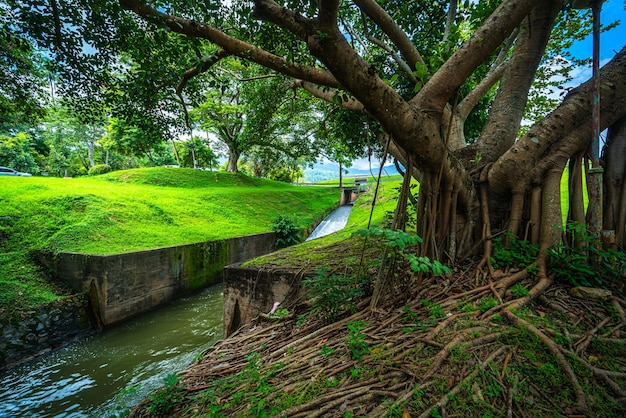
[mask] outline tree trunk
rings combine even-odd
[[[238,172],[238,161],[240,157],[240,153],[238,151],[231,149],[229,149],[228,157],[228,162],[227,166],[226,171],[236,173]]]
[[[626,175],[626,116],[609,128],[608,138],[604,152],[603,160],[604,164],[604,171],[603,229],[615,231],[615,242],[620,249],[624,249],[625,242],[626,204],[626,183],[624,179]]]

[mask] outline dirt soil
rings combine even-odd
[[[475,275],[475,264],[469,263],[446,276],[426,279],[418,287],[413,281],[397,287],[390,297],[373,310],[369,305],[369,297],[359,301],[356,314],[347,313],[331,324],[321,313],[311,314],[315,301],[298,301],[289,306],[286,318],[274,318],[263,315],[206,351],[201,359],[147,398],[131,412],[131,416],[288,417],[620,417],[626,416],[626,301],[620,289],[610,294],[591,295],[572,292],[571,286],[514,271],[498,271],[489,279]]]

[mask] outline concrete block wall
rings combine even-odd
[[[226,265],[241,262],[271,252],[275,241],[274,232],[228,239],[111,255],[93,255],[76,253],[40,254],[40,261],[53,271],[56,277],[66,282],[78,293],[91,293],[92,299],[102,323],[106,327],[152,309],[190,292],[220,282],[223,278],[223,272]]]
[[[300,276],[290,272],[247,268],[236,265],[230,265],[225,268],[224,289],[224,336],[229,336],[241,326],[248,323],[261,313],[268,313],[272,308],[275,302],[279,302],[285,307],[303,294],[300,285]]]

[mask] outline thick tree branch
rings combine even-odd
[[[292,33],[302,40],[305,40],[313,30],[314,24],[312,20],[307,18],[284,7],[279,5],[274,0],[254,0],[254,14],[258,19],[269,22],[274,23]]]
[[[510,61],[506,60],[509,49],[517,36],[517,31],[514,31],[504,43],[497,58],[496,59],[486,75],[479,83],[460,103],[457,107],[457,114],[464,121],[478,102],[487,92],[501,77]]]
[[[180,96],[188,81],[192,78],[198,75],[207,71],[220,60],[227,57],[231,55],[230,53],[223,49],[220,49],[213,54],[209,57],[202,61],[201,66],[197,66],[188,70],[184,72],[183,76],[179,84],[176,89],[176,93]]]
[[[502,3],[483,24],[439,69],[429,80],[413,100],[418,107],[440,113],[446,103],[474,70],[502,43],[540,0],[509,0]]]
[[[489,173],[490,191],[495,194],[506,194],[517,191],[524,192],[529,186],[533,178],[544,177],[548,170],[561,163],[560,153],[566,152],[572,154],[587,147],[591,140],[591,120],[592,80],[588,80],[568,94],[560,106],[535,125],[503,155],[495,163]],[[624,48],[608,63],[601,69],[599,82],[600,88],[600,129],[603,130],[610,126],[626,114],[626,95],[621,94],[626,88],[626,79],[622,76],[626,71],[626,48]],[[536,171],[531,177],[527,171],[532,168]],[[564,137],[562,133],[570,133]]]
[[[417,78],[413,75],[413,71],[405,61],[393,51],[393,49],[384,42],[372,36],[366,32],[367,39],[371,42],[378,46],[389,54],[396,62],[402,71],[404,71],[413,83],[417,83],[418,82]]]
[[[460,103],[457,109],[457,113],[462,120],[464,121],[472,110],[489,89],[495,85],[500,79],[510,61],[505,61],[499,65],[492,67],[485,77],[480,82]]]
[[[338,18],[339,2],[338,0],[319,0],[319,11],[318,18],[319,22],[323,25],[329,25],[336,26]]]
[[[151,21],[155,19],[165,24],[172,31],[190,36],[194,36],[206,39],[222,48],[231,54],[294,78],[303,79],[317,84],[335,88],[339,87],[337,80],[327,71],[314,67],[304,66],[289,62],[283,58],[248,43],[232,37],[209,25],[192,20],[166,14],[144,4],[138,0],[119,0],[122,7],[135,13],[145,19]]]
[[[410,68],[414,70],[417,64],[425,65],[423,59],[407,35],[395,22],[389,14],[374,0],[354,0],[354,2],[365,14],[371,18],[390,39],[399,50],[404,59]]]
[[[487,121],[477,142],[477,151],[483,156],[483,162],[493,162],[508,149],[512,146],[515,141],[524,113],[530,89],[537,69],[540,63],[557,16],[561,6],[561,2],[545,2],[534,8],[529,15],[528,24],[523,26],[512,54],[510,64],[504,73]]]

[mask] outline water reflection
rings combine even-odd
[[[0,373],[0,417],[93,417],[112,416],[117,408],[126,408],[137,403],[152,390],[161,385],[168,374],[178,372],[194,361],[195,357],[222,337],[223,296],[220,284],[207,289],[198,294],[188,297],[99,334],[80,341],[21,365]]]

